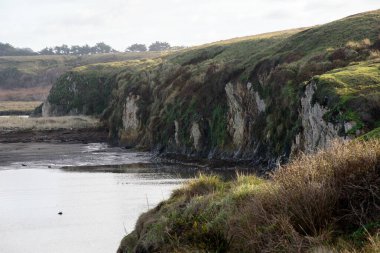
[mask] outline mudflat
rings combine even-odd
[[[64,145],[57,143],[56,144],[52,143],[13,143],[1,144],[0,142],[0,166],[5,166],[17,162],[23,162],[43,160],[55,160],[60,158],[63,156],[74,156],[75,154],[79,154],[83,152],[85,144],[76,144]]]
[[[102,142],[106,142],[108,139],[108,133],[105,129],[99,128],[92,128],[90,129],[74,129],[70,130],[66,129],[56,130],[32,130],[10,131],[0,131],[0,143],[7,143],[30,142],[54,142],[77,143]]]

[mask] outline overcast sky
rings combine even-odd
[[[173,45],[196,45],[214,41],[236,37],[292,28],[309,26],[321,24],[353,14],[369,10],[380,9],[380,0],[0,0],[0,42],[6,42],[18,47],[29,47],[35,50],[39,50],[46,46],[52,46],[64,44],[75,45],[93,44],[102,41],[119,50],[123,50],[129,45],[137,42],[148,44],[157,40],[166,41]]]

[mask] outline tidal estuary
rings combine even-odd
[[[172,166],[152,163],[150,153],[130,152],[120,148],[110,147],[105,144],[60,144],[38,143],[13,143],[11,144],[0,144],[0,252],[12,253],[31,252],[48,253],[53,252],[57,253],[88,252],[96,253],[115,252],[123,235],[133,230],[135,222],[140,214],[155,206],[159,202],[169,197],[170,193],[187,179],[195,175],[191,173],[179,173],[177,169]],[[62,211],[62,215],[57,214]]]

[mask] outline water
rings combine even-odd
[[[159,202],[169,197],[170,193],[188,178],[190,174],[180,174],[171,166],[150,163],[150,155],[146,153],[127,152],[118,148],[111,148],[104,144],[53,144],[19,143],[17,144],[0,144],[0,252],[10,253],[33,252],[79,253],[84,252],[100,253],[115,252],[122,237],[133,229],[139,215]],[[71,167],[64,169],[59,168],[69,166],[86,166],[88,167]],[[128,164],[124,166],[116,166],[118,164]],[[114,164],[115,166],[98,166]],[[61,211],[64,215],[57,215]]]
[[[1,115],[0,118],[9,118],[13,117],[24,118],[29,118],[29,115]]]

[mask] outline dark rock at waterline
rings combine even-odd
[[[62,215],[64,213],[62,212],[58,212],[58,215]]]

